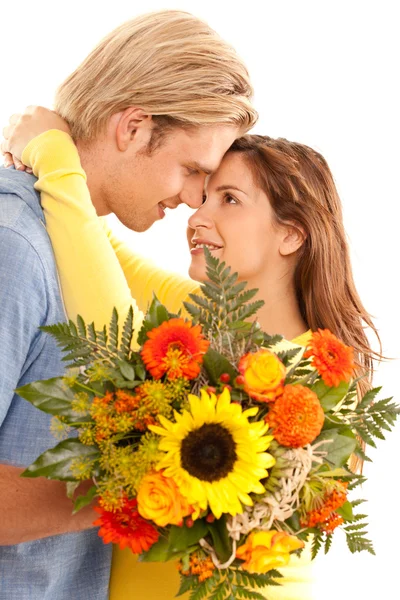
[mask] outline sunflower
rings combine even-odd
[[[267,469],[274,465],[275,459],[266,452],[273,437],[264,435],[269,427],[263,422],[249,422],[249,418],[257,414],[258,408],[254,407],[243,411],[239,404],[231,403],[230,392],[226,388],[218,398],[213,394],[209,395],[202,389],[200,398],[194,395],[189,395],[190,411],[184,410],[181,415],[175,411],[175,423],[159,415],[161,426],[150,426],[151,430],[163,437],[158,447],[164,454],[156,468],[164,470],[164,475],[174,479],[182,495],[187,498],[189,504],[198,508],[197,513],[209,507],[216,518],[220,518],[223,512],[233,516],[243,511],[242,505],[253,505],[250,493],[262,494],[266,491],[260,481],[268,476]]]
[[[157,529],[150,523],[141,517],[137,510],[137,501],[134,499],[125,502],[121,509],[111,512],[99,507],[93,509],[101,515],[93,524],[100,527],[99,534],[103,539],[105,543],[113,543],[118,544],[121,549],[128,547],[136,554],[149,550],[152,545],[158,541],[159,533]]]
[[[148,332],[148,338],[143,347],[141,355],[146,368],[155,379],[160,379],[165,373],[171,381],[178,378],[193,379],[199,374],[204,354],[208,350],[209,342],[202,336],[200,324],[192,327],[191,323],[179,318],[173,318]]]
[[[349,382],[352,376],[355,367],[354,360],[354,349],[346,345],[342,342],[327,329],[324,330],[320,329],[313,333],[309,344],[304,356],[306,358],[312,357],[312,365],[320,375],[326,385],[332,387],[337,387],[342,382]]]

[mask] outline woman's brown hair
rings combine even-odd
[[[252,172],[256,183],[266,194],[269,199],[278,223],[291,223],[298,226],[305,234],[306,238],[299,252],[295,273],[295,285],[298,301],[303,318],[312,331],[327,328],[346,344],[354,348],[356,360],[356,376],[367,375],[357,383],[359,398],[371,387],[373,358],[381,355],[372,349],[365,330],[368,326],[375,333],[380,344],[379,335],[356,290],[351,266],[349,250],[344,227],[341,202],[329,167],[322,155],[307,146],[280,138],[273,139],[266,136],[248,135],[235,141],[229,152],[240,152]],[[353,458],[352,467],[358,466]]]

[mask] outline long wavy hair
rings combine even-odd
[[[329,167],[323,156],[308,146],[281,138],[275,139],[265,136],[247,135],[235,141],[229,151],[241,154],[253,173],[256,184],[265,192],[270,201],[276,221],[281,224],[291,223],[300,227],[307,237],[299,251],[294,277],[298,303],[304,320],[312,331],[322,328],[327,328],[346,344],[354,348],[356,361],[356,377],[366,375],[358,382],[358,395],[359,399],[371,387],[373,370],[373,358],[381,358],[381,354],[373,350],[364,329],[368,326],[377,337],[381,351],[379,334],[360,298],[354,282],[346,233],[344,228],[341,202]],[[361,462],[352,456],[351,467],[357,469],[361,467]]]

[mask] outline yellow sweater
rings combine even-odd
[[[113,236],[104,219],[97,217],[86,183],[86,175],[81,167],[78,153],[72,139],[64,132],[53,130],[45,133],[32,140],[25,149],[22,158],[23,162],[32,168],[38,180],[34,187],[40,191],[47,229],[52,242],[59,274],[67,315],[74,320],[79,313],[88,322],[94,321],[98,328],[109,321],[112,309],[116,307],[120,316],[124,318],[130,306],[134,306],[136,331],[140,326],[141,320],[154,292],[170,311],[177,312],[188,295],[198,288],[198,284],[181,276],[163,271],[141,257],[134,254],[132,250]],[[178,571],[173,563],[160,563],[152,564],[138,563],[129,550],[114,550],[110,587],[110,600],[170,600],[175,596],[179,582]],[[311,587],[311,566],[308,548],[300,559],[292,556],[289,566],[281,570],[285,577],[284,587],[271,587],[266,589],[268,600],[312,600]],[[293,340],[293,344],[305,345],[309,336],[308,332]]]

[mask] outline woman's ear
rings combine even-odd
[[[307,236],[303,228],[299,225],[294,223],[290,223],[283,226],[283,234],[279,249],[281,256],[288,256],[296,252],[300,249],[304,242]]]

